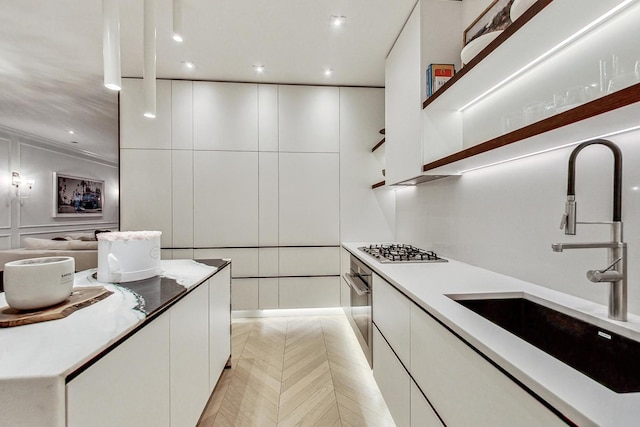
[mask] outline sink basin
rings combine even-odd
[[[524,297],[486,297],[485,293],[482,297],[466,295],[462,296],[450,295],[455,301],[541,350],[556,358],[617,393],[640,392],[640,343],[572,316],[545,306]]]

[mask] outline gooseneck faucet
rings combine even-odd
[[[568,169],[567,200],[561,226],[567,235],[576,235],[576,224],[611,224],[611,242],[570,243],[556,243],[551,245],[554,252],[561,252],[566,249],[608,248],[609,267],[599,270],[589,270],[586,277],[593,282],[608,282],[610,287],[609,295],[608,314],[609,318],[621,321],[627,321],[627,254],[626,245],[623,241],[622,230],[622,203],[621,199],[622,183],[622,153],[619,147],[610,141],[602,139],[597,139],[582,143],[576,147],[570,155]],[[575,164],[578,154],[585,148],[592,145],[604,145],[612,151],[614,159],[613,196],[613,205],[612,222],[578,222],[575,195]]]

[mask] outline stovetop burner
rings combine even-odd
[[[446,262],[449,262],[445,259],[438,257],[436,253],[405,244],[374,244],[367,246],[359,247],[359,249],[375,258],[380,262],[385,263],[399,262],[404,263]]]

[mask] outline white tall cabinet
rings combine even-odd
[[[375,135],[384,123],[384,89],[376,89],[158,80],[158,115],[154,121],[142,116],[141,80],[126,78],[121,96],[121,229],[154,229],[162,230],[163,258],[233,258],[233,310],[340,307],[340,271],[341,211],[347,213],[351,225],[360,229],[351,238],[365,239],[376,234],[390,241],[394,199],[374,197],[370,187],[369,170],[364,165],[372,160],[370,153],[342,156],[342,148],[371,143],[363,135]],[[344,166],[350,167],[347,181],[341,181]],[[357,183],[359,170],[366,177]]]
[[[423,117],[422,103],[426,96],[426,71],[429,64],[453,64],[459,69],[462,31],[461,24],[462,9],[461,2],[434,0],[419,0],[396,41],[385,62],[386,112],[386,140],[385,144],[386,166],[386,184],[395,184],[421,175],[424,157],[434,157],[434,150],[439,150],[444,126],[456,125],[452,120],[452,114],[442,115],[447,120],[444,124],[441,117]]]

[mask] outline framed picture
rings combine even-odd
[[[463,34],[463,41],[464,45],[468,44],[472,40],[484,34],[494,31],[503,30],[511,24],[510,13],[511,6],[514,0],[494,0],[472,23],[469,27],[466,28]]]
[[[103,215],[104,195],[104,181],[91,178],[85,178],[53,172],[53,217],[94,217]]]

